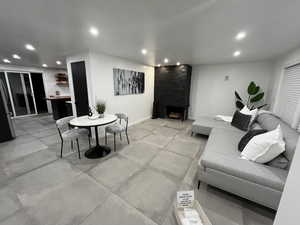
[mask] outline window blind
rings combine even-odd
[[[294,128],[298,128],[300,117],[300,106],[299,102],[300,98],[300,64],[296,64],[298,65],[291,66],[284,69],[283,81],[281,86],[279,99],[279,103],[278,107],[279,107],[278,113],[280,117]]]

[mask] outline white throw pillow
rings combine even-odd
[[[272,160],[285,151],[285,143],[283,139],[282,131],[279,124],[276,129],[269,132],[258,135],[253,137],[248,143],[245,147],[241,154],[241,157],[248,160],[257,162],[258,163],[266,163]]]
[[[242,110],[239,112],[246,115],[251,115],[250,125],[251,123],[252,125],[252,123],[254,120],[257,114],[258,110],[258,109],[251,110],[247,108],[249,107],[245,106],[244,106]]]

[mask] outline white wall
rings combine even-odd
[[[46,97],[49,97],[51,95],[55,95],[55,91],[60,91],[61,95],[70,95],[69,87],[64,87],[56,85],[56,81],[55,74],[56,74],[60,72],[66,72],[66,70],[60,70],[48,69],[32,67],[26,67],[20,66],[8,65],[0,64],[0,70],[7,71],[29,72],[41,73],[43,74],[43,78],[45,91]],[[52,110],[51,105],[49,101],[47,101],[48,111],[50,113],[52,113]]]
[[[71,71],[70,64],[71,62],[83,60],[86,62],[87,80],[89,99],[90,106],[94,106],[97,100],[104,100],[106,103],[106,113],[115,114],[113,113],[122,112],[127,113],[131,124],[150,118],[152,114],[152,108],[154,96],[154,68],[140,64],[118,57],[95,53],[88,53],[67,58],[68,71]],[[143,94],[119,96],[114,96],[113,79],[113,68],[118,68],[137,71],[141,72],[145,72],[145,93]],[[72,84],[72,80],[70,77],[70,87]],[[71,94],[74,96],[72,88],[71,89]]]
[[[231,115],[235,112],[235,99],[234,92],[236,89],[245,100],[247,91],[248,84],[252,81],[254,81],[261,87],[262,87],[266,94],[266,103],[269,103],[269,98],[268,94],[269,92],[273,69],[273,62],[252,62],[250,63],[222,64],[212,65],[201,65],[193,66],[191,91],[190,96],[190,118],[196,119],[199,116],[214,116],[218,114]],[[229,80],[225,81],[225,76],[229,76]]]

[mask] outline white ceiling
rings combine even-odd
[[[15,53],[22,57],[21,61],[13,60],[13,64],[31,66],[39,66],[43,63],[47,63],[51,67],[56,67],[55,60],[65,61],[66,56],[89,50],[127,58],[132,60],[151,65],[162,63],[164,57],[170,58],[170,64],[174,64],[178,61],[190,64],[205,64],[263,60],[276,57],[300,45],[300,0],[294,0],[22,0],[1,0],[0,9],[0,59],[9,58]],[[245,30],[248,35],[244,41],[236,42],[233,37],[241,30]],[[90,26],[95,26],[99,28],[100,33],[98,38],[91,37],[88,31]],[[30,52],[23,47],[27,43],[31,43],[37,48],[36,52]],[[238,58],[232,58],[232,52],[238,49],[242,51],[242,55]],[[148,53],[145,57],[140,52],[142,48],[148,49]]]

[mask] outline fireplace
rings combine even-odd
[[[184,107],[172,106],[166,106],[166,114],[168,118],[173,119],[177,119],[182,120],[182,121],[186,119],[186,109]]]
[[[186,120],[188,117],[188,113],[190,93],[190,87],[191,79],[192,67],[188,65],[178,65],[173,66],[164,66],[155,68],[155,81],[154,96],[153,111],[152,118],[168,118]]]

